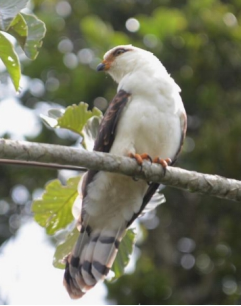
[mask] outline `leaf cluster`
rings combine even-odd
[[[0,57],[4,64],[13,82],[15,89],[19,91],[19,84],[21,76],[21,69],[20,65],[19,56],[15,50],[13,45],[9,36],[5,35],[5,33],[9,34],[15,38],[21,47],[27,57],[32,60],[36,58],[38,54],[39,50],[42,44],[42,40],[45,35],[46,31],[45,24],[34,15],[32,14],[27,14],[20,11],[26,7],[28,0],[1,0],[0,3]]]

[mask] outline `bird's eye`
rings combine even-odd
[[[127,50],[123,48],[120,48],[116,50],[115,49],[114,56],[117,56],[127,51]]]

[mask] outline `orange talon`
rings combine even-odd
[[[151,156],[146,153],[142,153],[144,154],[141,154],[141,158],[144,160],[149,160],[152,164],[152,158],[150,157]]]
[[[170,158],[162,159],[158,157],[156,157],[155,159],[154,157],[153,163],[155,163],[159,164],[163,167],[164,171],[164,175],[165,174],[167,166],[169,166],[172,162],[172,160]]]
[[[143,160],[140,154],[136,154],[130,153],[127,155],[131,158],[134,158],[139,165],[142,166]]]
[[[165,160],[168,166],[172,164],[172,160],[170,158],[166,158]]]
[[[141,167],[143,163],[143,160],[150,160],[148,161],[152,162],[152,158],[146,153],[140,154],[136,154],[130,153],[127,155],[131,158],[134,158]]]
[[[166,161],[167,160],[161,159],[160,162],[161,165],[166,169],[168,165]]]

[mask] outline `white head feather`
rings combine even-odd
[[[145,92],[148,87],[153,90],[153,87],[155,87],[159,90],[163,91],[164,87],[166,93],[175,90],[173,91],[179,92],[180,88],[169,75],[166,69],[159,60],[159,59],[150,52],[140,48],[129,45],[120,45],[110,50],[105,53],[103,62],[100,65],[98,70],[104,70],[119,84],[118,89],[124,89],[130,92],[138,88],[138,91],[142,90],[144,82],[145,86]]]

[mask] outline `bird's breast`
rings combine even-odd
[[[180,146],[182,134],[180,119],[180,112],[175,104],[175,100],[171,101],[166,98],[161,96],[155,97],[152,100],[138,96],[134,96],[124,109],[118,124],[115,139],[111,149],[111,153],[119,155],[127,155],[129,152],[142,154],[143,153],[148,153],[153,158],[158,156],[162,158],[174,158]]]

